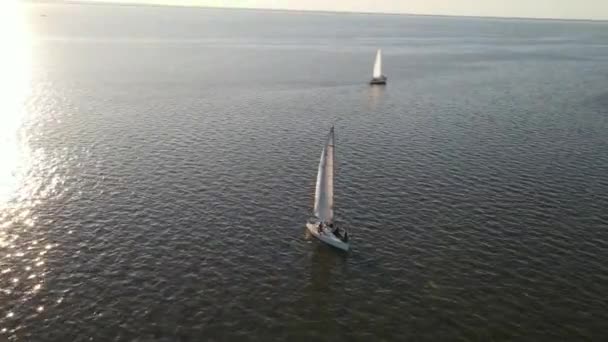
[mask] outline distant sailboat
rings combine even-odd
[[[307,228],[313,236],[326,243],[334,247],[347,251],[349,248],[348,235],[345,229],[340,229],[334,226],[333,195],[334,165],[334,128],[332,126],[321,154],[318,170],[315,193],[314,212],[315,217],[306,224]]]
[[[382,74],[382,58],[381,49],[378,49],[377,52],[375,61],[373,69],[372,79],[370,82],[371,85],[376,85],[374,84],[382,85],[386,84],[387,78],[387,77]]]

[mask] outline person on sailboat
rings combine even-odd
[[[331,224],[330,222],[329,226],[331,231],[337,238],[342,239],[342,237],[340,233],[340,231],[337,226],[335,228],[332,222]]]
[[[320,233],[322,232],[323,224],[324,223],[320,222],[318,228],[318,232]]]

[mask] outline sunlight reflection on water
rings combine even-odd
[[[45,254],[54,246],[40,237],[32,238],[31,233],[36,227],[35,206],[41,203],[37,193],[43,181],[35,169],[40,169],[43,158],[36,158],[40,154],[33,152],[29,141],[32,133],[28,128],[37,112],[28,108],[28,102],[32,95],[32,40],[24,10],[26,5],[18,1],[3,2],[0,17],[0,39],[5,44],[0,71],[2,75],[0,79],[0,127],[0,262],[2,266],[0,273],[0,291],[6,299],[19,305],[6,305],[2,307],[0,323],[0,333],[11,335],[21,327],[20,320],[35,313],[39,314],[45,311],[40,299],[35,297],[44,288],[45,262]]]
[[[0,65],[0,71],[3,76],[0,80],[0,91],[3,95],[0,99],[0,150],[0,208],[6,206],[9,199],[14,196],[27,172],[29,161],[29,153],[27,144],[25,144],[22,129],[26,116],[25,103],[30,93],[31,75],[31,40],[20,4],[8,2],[3,10],[3,17],[1,21],[0,39],[7,45],[3,50],[4,61]]]

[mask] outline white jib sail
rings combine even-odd
[[[373,78],[380,78],[382,75],[382,62],[381,49],[378,49],[376,56],[376,57],[373,70]]]
[[[322,152],[319,165],[315,192],[314,215],[322,222],[329,223],[333,223],[333,189],[334,167],[334,128],[332,127],[328,136],[326,144]]]

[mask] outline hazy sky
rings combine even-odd
[[[316,10],[366,12],[376,12],[428,14],[515,17],[559,18],[574,19],[601,19],[608,20],[608,0],[95,0],[99,1],[162,4],[231,7]]]

